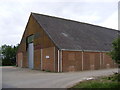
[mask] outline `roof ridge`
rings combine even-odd
[[[93,24],[82,22],[70,19],[68,19],[60,17],[53,16],[44,14],[35,13],[31,12],[31,14],[35,14],[44,16],[49,17],[60,19],[68,21],[70,21],[78,23],[85,24],[97,27],[104,28],[111,30],[118,31],[117,29],[114,29],[106,27]]]

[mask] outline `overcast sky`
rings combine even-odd
[[[31,12],[32,12],[49,15],[63,18],[75,20],[77,21],[89,23],[106,27],[116,29],[118,29],[118,1],[120,0],[0,0],[0,45],[7,44],[11,45],[15,45],[19,43],[22,37],[23,31],[24,33],[25,27],[26,25]]]

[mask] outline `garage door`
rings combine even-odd
[[[31,69],[35,68],[34,67],[34,48],[33,43],[29,43],[28,46],[28,67]]]

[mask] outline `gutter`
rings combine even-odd
[[[90,52],[108,52],[110,51],[105,51],[93,50],[81,50],[69,49],[62,49],[60,50],[67,51],[81,51],[85,52],[83,51]]]

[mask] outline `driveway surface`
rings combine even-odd
[[[34,70],[30,70],[25,68],[11,67],[2,67],[2,88],[64,88],[69,87],[75,83],[80,82],[78,81],[84,80],[88,78],[100,76],[103,76],[113,74],[113,72],[118,72],[118,69],[112,69],[100,70],[88,71],[72,72],[60,73],[46,72]]]

